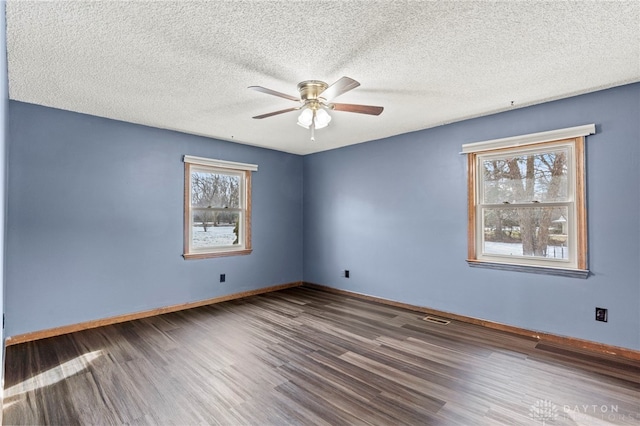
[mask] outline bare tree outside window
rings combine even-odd
[[[235,226],[235,220],[232,213],[218,211],[220,209],[239,208],[239,196],[240,180],[238,176],[199,172],[193,172],[191,175],[191,202],[193,207],[198,208],[197,213],[197,222],[201,224],[204,232],[207,232],[210,226],[217,227],[223,225],[231,225]]]
[[[482,160],[483,174],[483,204],[492,205],[484,210],[484,242],[500,242],[520,245],[520,255],[527,256],[567,258],[568,248],[561,250],[549,250],[550,246],[566,245],[566,238],[561,237],[563,229],[559,224],[568,216],[567,207],[546,204],[569,201],[569,187],[567,161],[567,149],[525,154]],[[492,252],[491,244],[485,244],[485,251]],[[498,249],[495,245],[494,251]]]

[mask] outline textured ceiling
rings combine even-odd
[[[356,1],[18,1],[6,1],[9,87],[10,99],[301,154],[305,154],[376,139],[636,81],[640,81],[640,2],[488,2]],[[313,78],[331,83],[344,75],[359,81],[361,86],[337,98],[336,102],[380,105],[386,107],[380,117],[333,111],[330,126],[317,132],[315,142],[309,141],[310,131],[296,125],[296,111],[256,121],[250,117],[297,105],[292,101],[246,89],[253,84],[297,96],[296,84]]]

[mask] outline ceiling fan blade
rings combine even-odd
[[[380,115],[383,111],[384,108],[379,106],[361,105],[354,104],[332,103],[332,109],[337,111],[341,111],[357,113],[373,115]]]
[[[252,118],[257,119],[261,119],[270,117],[276,115],[293,111],[298,110],[301,108],[299,107],[292,107],[294,108],[290,108],[260,115],[252,117]]]
[[[360,83],[346,76],[341,78],[334,83],[318,95],[320,96],[328,101],[337,97],[359,86]]]
[[[297,97],[296,97],[286,94],[279,92],[260,86],[250,86],[247,88],[254,90],[264,93],[280,97],[294,101],[299,101],[301,100]]]

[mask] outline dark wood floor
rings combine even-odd
[[[7,347],[3,424],[175,424],[328,425],[365,424],[384,425],[412,424],[431,425],[579,425],[640,424],[640,366],[633,362],[540,343],[530,339],[455,321],[445,325],[426,322],[420,313],[306,288],[292,289]]]

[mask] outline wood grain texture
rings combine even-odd
[[[351,425],[497,425],[543,424],[532,417],[532,408],[540,401],[550,401],[556,409],[552,425],[601,424],[637,425],[640,421],[640,365],[627,359],[588,352],[454,320],[446,326],[424,321],[422,313],[359,298],[305,287],[299,287],[15,345],[7,348],[5,383],[4,424],[88,424]],[[602,406],[609,410],[602,421]]]
[[[169,313],[227,301],[279,290],[300,286],[302,282],[296,282],[273,286],[202,300],[169,306],[138,312],[79,323],[28,333],[21,334],[8,337],[5,341],[5,345],[9,346],[30,341],[48,338],[60,335],[103,326]]]
[[[631,360],[640,361],[640,351],[636,351],[626,348],[575,338],[556,335],[549,333],[545,333],[485,320],[419,306],[390,300],[321,285],[312,283],[305,282],[304,286],[315,289],[385,304],[441,317],[455,320],[511,333],[541,341],[573,347],[579,349],[627,358]]]
[[[252,175],[251,171],[246,170],[245,173],[245,212],[244,216],[245,224],[244,234],[245,246],[245,250],[252,251],[252,227],[251,223],[252,219]]]
[[[467,229],[468,245],[468,250],[467,259],[477,259],[476,248],[477,247],[476,240],[476,172],[477,156],[474,152],[467,155],[467,189],[468,193],[467,195],[468,201],[467,205],[468,211],[468,225]]]
[[[585,154],[584,149],[585,137],[580,137],[575,139],[575,148],[576,178],[576,198],[575,202],[577,207],[576,212],[577,233],[578,269],[586,270],[588,266],[588,248],[586,194]]]

